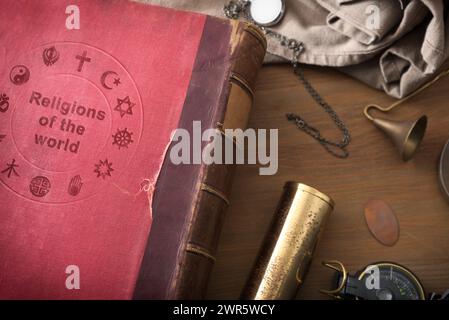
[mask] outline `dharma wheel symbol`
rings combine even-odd
[[[128,145],[132,143],[133,142],[132,137],[133,133],[128,131],[126,127],[125,129],[121,130],[118,129],[116,133],[112,136],[114,140],[113,143],[113,145],[117,145],[119,149],[124,148],[128,148]]]

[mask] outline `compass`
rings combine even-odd
[[[330,290],[322,290],[321,292],[329,295],[337,299],[352,300],[425,300],[425,293],[422,285],[416,276],[408,269],[398,264],[390,262],[383,262],[371,264],[359,271],[354,275],[349,275],[341,262],[335,261],[323,262],[323,265],[336,271],[334,281],[334,289]]]

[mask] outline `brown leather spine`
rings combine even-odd
[[[173,298],[180,299],[198,299],[203,297],[206,291],[209,278],[215,259],[220,234],[226,210],[229,204],[229,199],[235,165],[213,164],[208,166],[203,165],[203,173],[200,183],[200,189],[193,214],[188,226],[187,236],[180,259],[179,273],[175,278],[175,293]],[[258,28],[249,24],[234,22],[233,27],[233,33],[231,38],[232,58],[232,65],[229,75],[229,85],[226,91],[225,107],[216,114],[216,128],[224,133],[224,129],[246,129],[249,115],[254,99],[254,87],[258,71],[262,63],[266,50],[266,41],[264,36]]]

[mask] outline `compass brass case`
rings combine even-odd
[[[280,202],[254,267],[242,294],[242,299],[257,300],[291,299],[295,297],[298,289],[304,280],[314,252],[328,217],[333,209],[334,203],[328,196],[309,186],[293,182],[287,182]]]

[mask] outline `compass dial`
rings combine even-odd
[[[390,263],[380,263],[378,264],[368,266],[359,276],[359,281],[360,279],[363,283],[366,278],[370,276],[369,270],[373,267],[377,267],[379,270],[379,288],[367,291],[370,300],[424,300],[425,296],[423,288],[418,279],[414,276],[412,272],[401,266]]]

